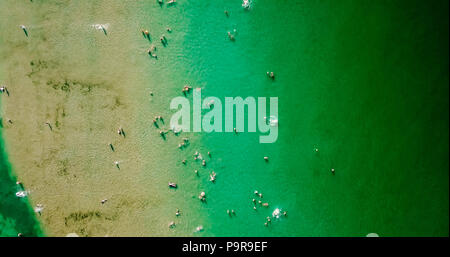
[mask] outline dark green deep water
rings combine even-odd
[[[449,107],[448,1],[286,1],[254,0],[251,11],[243,11],[238,1],[226,1],[226,5],[210,1],[181,2],[174,8],[168,9],[165,18],[174,23],[181,21],[185,30],[182,36],[171,35],[171,49],[182,48],[183,56],[170,63],[164,63],[166,72],[178,71],[171,78],[174,84],[182,85],[186,76],[194,85],[203,87],[202,96],[255,96],[277,96],[279,100],[279,134],[277,143],[264,145],[258,143],[258,134],[244,133],[238,135],[221,133],[203,134],[200,149],[213,151],[218,179],[215,185],[208,185],[206,189],[212,200],[205,208],[204,235],[233,236],[363,236],[372,232],[385,236],[449,236],[449,229]],[[0,235],[15,235],[17,230],[35,232],[33,214],[27,205],[14,197],[15,184],[3,159],[1,163]],[[260,190],[271,205],[269,209],[253,210],[251,200],[255,189]],[[262,225],[276,206],[288,211],[288,217],[275,221],[268,228]],[[239,210],[237,218],[230,219],[222,214],[226,208]],[[229,42],[225,31],[237,29],[236,42]],[[268,80],[264,73],[269,70],[276,73],[275,81]],[[154,79],[167,79],[169,74],[155,75]],[[268,164],[263,161],[263,156],[271,156]],[[229,19],[222,13],[226,9],[230,11]],[[335,176],[330,173],[331,167],[336,170]]]

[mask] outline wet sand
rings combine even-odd
[[[2,1],[1,16],[10,18],[3,20],[0,30],[2,34],[2,83],[7,85],[10,95],[2,94],[2,112],[6,150],[13,165],[13,170],[29,192],[29,197],[32,205],[41,204],[45,207],[40,218],[47,235],[61,236],[74,232],[82,236],[100,236],[111,235],[136,236],[149,235],[150,230],[143,225],[144,212],[149,212],[151,202],[159,196],[140,182],[140,147],[136,139],[136,112],[133,95],[137,94],[136,72],[131,69],[133,60],[129,59],[132,33],[138,34],[136,30],[126,28],[129,9],[136,6],[103,1],[76,3],[65,1],[26,2]],[[111,23],[106,34],[91,27],[95,22],[91,17]],[[119,136],[116,131],[120,126],[124,128],[127,137]],[[19,27],[23,23],[28,27],[28,38]],[[114,145],[115,151],[110,151],[109,142]],[[113,164],[120,160],[120,170]],[[109,199],[105,204],[101,204],[101,199]],[[11,119],[12,123],[8,123],[5,119]]]

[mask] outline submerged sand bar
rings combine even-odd
[[[158,194],[140,182],[141,168],[140,146],[137,135],[140,130],[137,124],[135,97],[144,86],[136,80],[139,70],[129,56],[131,52],[136,54],[135,47],[136,30],[130,29],[129,10],[139,6],[130,4],[126,6],[119,2],[101,1],[63,2],[56,1],[32,2],[2,1],[0,30],[2,41],[1,47],[2,67],[0,81],[8,86],[10,96],[2,95],[2,117],[7,117],[13,122],[3,124],[7,151],[15,173],[29,192],[29,198],[33,206],[39,204],[43,206],[42,214],[38,216],[48,235],[59,236],[75,233],[81,236],[125,235],[134,236],[165,233],[142,225],[145,217],[148,223],[163,224],[150,209],[151,204],[159,201]],[[92,29],[95,20],[107,21],[111,32],[106,35]],[[115,130],[120,126],[126,127],[127,138],[118,137]],[[19,24],[27,24],[28,37],[19,29]],[[118,172],[113,163],[121,159],[122,172]],[[111,152],[109,147],[111,142],[117,151]],[[110,199],[107,203],[101,205],[101,199]]]

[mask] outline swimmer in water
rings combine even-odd
[[[266,75],[272,79],[273,81],[275,78],[274,72],[270,72],[268,71],[267,70]]]
[[[231,32],[228,31],[228,36],[231,41],[235,41],[235,37],[232,33],[231,35]]]

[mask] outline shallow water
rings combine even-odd
[[[36,33],[46,39],[27,45],[31,55],[57,62],[55,70],[71,80],[102,84],[87,98],[84,94],[70,93],[65,107],[69,114],[61,129],[75,134],[61,134],[61,153],[56,157],[80,162],[89,159],[84,165],[72,164],[83,185],[70,184],[73,194],[82,189],[91,193],[83,197],[72,196],[76,203],[73,209],[98,210],[98,198],[120,188],[110,199],[105,214],[111,214],[112,220],[84,222],[77,227],[88,235],[310,236],[364,236],[372,232],[385,236],[448,236],[448,25],[447,2],[422,3],[418,1],[319,1],[282,1],[254,0],[249,11],[242,10],[241,1],[180,1],[174,6],[159,6],[156,2],[82,1],[58,4],[51,1],[27,3],[27,11],[9,21],[2,12],[4,24],[30,24],[30,41]],[[171,98],[182,95],[181,90],[185,83],[202,90],[202,95],[222,98],[228,96],[275,96],[279,98],[279,137],[275,144],[258,144],[259,133],[183,133],[177,137],[171,134],[164,141],[151,121],[155,115],[163,115],[167,129],[171,113],[169,106]],[[113,157],[105,146],[115,131],[105,124],[126,125],[127,140],[112,143],[119,145]],[[9,68],[14,59],[2,64],[1,80],[13,85],[20,70]],[[23,31],[3,26],[3,34],[11,37],[9,46],[22,47]],[[99,106],[115,96],[124,102],[115,117]],[[43,224],[49,224],[69,214],[55,208],[64,203],[56,197],[46,208],[56,211]],[[289,216],[276,219],[267,227],[263,224],[276,207],[286,210]],[[254,190],[260,191],[270,206],[253,209]],[[51,235],[62,235],[72,232],[63,224],[51,225]],[[207,159],[206,169],[192,159],[196,150]],[[59,76],[50,71],[35,79],[44,82]],[[149,57],[145,52],[152,43],[156,46],[157,60]],[[106,35],[92,28],[92,24],[109,24]],[[49,189],[37,192],[31,199],[46,200]],[[75,121],[89,124],[76,133],[66,127],[75,127]],[[190,137],[190,145],[182,150],[177,148],[183,137]],[[151,35],[151,43],[141,36],[140,29],[148,29]],[[207,176],[212,169],[218,174],[216,183],[211,183]],[[121,160],[121,173],[115,173],[112,161]],[[177,182],[180,187],[174,191],[166,187],[169,181]],[[227,31],[237,31],[234,43],[228,39]],[[204,190],[208,201],[202,204],[197,197]],[[274,71],[276,75],[274,82],[266,77],[266,71]],[[163,33],[168,39],[166,48],[158,41]],[[166,226],[171,220],[178,224],[171,231]],[[235,210],[236,216],[228,217],[226,209]],[[15,6],[15,1],[2,1],[2,5]],[[193,232],[198,225],[203,225],[204,232]],[[18,176],[33,176],[16,169]],[[176,208],[182,210],[179,218],[174,215]],[[47,100],[55,102],[58,96],[52,95]],[[11,11],[20,14],[23,9],[18,8]],[[49,48],[40,47],[44,40]],[[77,107],[80,101],[86,108]],[[269,155],[269,163],[262,159]],[[187,158],[187,166],[180,162]]]

